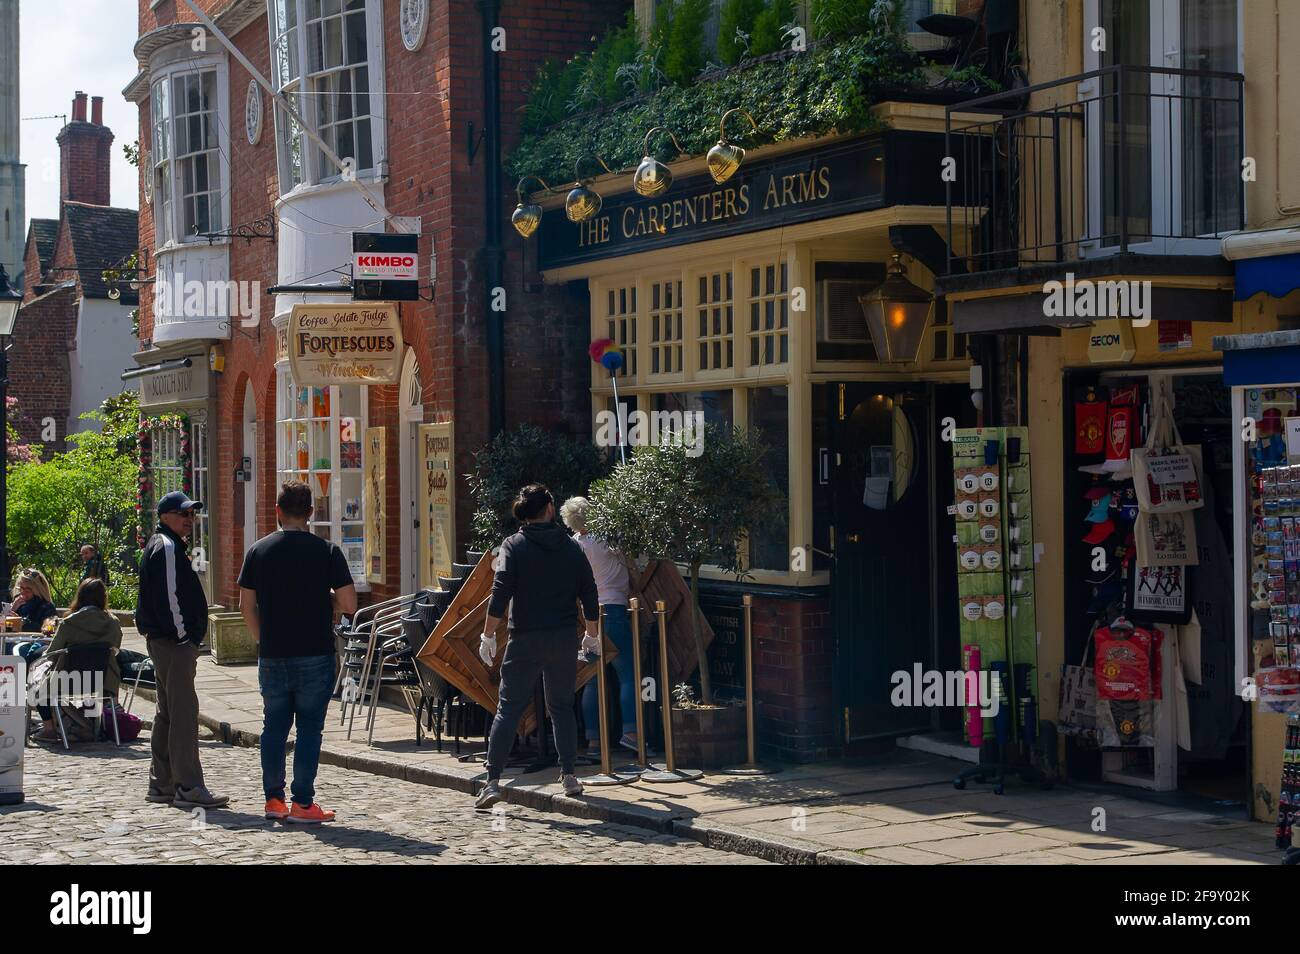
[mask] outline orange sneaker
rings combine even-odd
[[[266,801],[264,813],[266,818],[272,820],[284,820],[289,816],[290,810],[283,799],[275,798],[271,798]]]
[[[301,823],[314,824],[333,821],[336,813],[322,810],[316,802],[305,808],[294,802],[286,820],[291,823]]]

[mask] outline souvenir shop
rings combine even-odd
[[[1244,428],[1242,464],[1235,471],[1238,492],[1244,504],[1239,515],[1244,562],[1241,578],[1244,662],[1254,674],[1255,715],[1254,775],[1271,803],[1256,807],[1262,817],[1271,809],[1276,812],[1277,847],[1282,848],[1293,844],[1292,825],[1300,806],[1300,333],[1293,330],[1259,334],[1224,336],[1214,342],[1224,353],[1225,380],[1232,390],[1233,412]]]
[[[1233,468],[1234,436],[1230,395],[1218,365],[1190,365],[1114,370],[1070,369],[1064,377],[1067,425],[1064,478],[1064,648],[1067,665],[1062,683],[1061,727],[1067,736],[1068,774],[1162,791],[1179,790],[1244,804],[1248,798],[1250,714],[1237,692]]]

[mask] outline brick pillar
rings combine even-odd
[[[810,762],[831,758],[842,750],[841,722],[834,711],[833,682],[834,650],[828,598],[780,598],[755,596],[753,608],[754,671],[758,745],[763,753],[794,762]]]

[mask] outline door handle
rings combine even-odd
[[[859,543],[861,540],[861,535],[858,533],[850,533],[845,536],[848,543]]]

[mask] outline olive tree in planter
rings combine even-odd
[[[689,566],[692,601],[691,623],[700,675],[701,705],[714,705],[710,674],[699,621],[699,577],[702,564],[716,565],[742,579],[745,574],[742,549],[745,538],[776,520],[786,503],[775,483],[768,460],[768,448],[757,431],[728,430],[710,424],[701,431],[670,434],[653,446],[639,447],[633,457],[591,488],[592,506],[587,515],[587,529],[626,554],[673,561]]]

